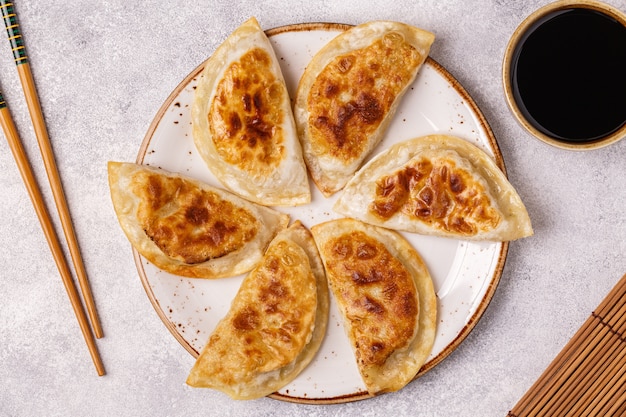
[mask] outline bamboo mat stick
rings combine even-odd
[[[610,312],[616,310],[612,307],[615,307],[624,302],[623,298],[626,291],[626,275],[615,287],[603,301],[590,318],[586,322],[542,375],[539,379],[509,414],[511,416],[518,416],[537,415],[536,413],[542,411],[542,402],[547,393],[555,384],[555,376],[560,371],[567,368],[567,363],[572,361],[584,346],[583,342],[589,338],[591,334],[598,334],[596,327],[599,315],[606,314],[607,318],[615,315]],[[533,406],[532,410],[528,410],[529,406]],[[620,317],[619,312],[616,317]]]
[[[541,412],[546,415],[565,415],[565,411],[569,411],[576,402],[571,399],[580,398],[580,389],[584,392],[588,392],[589,384],[593,384],[592,376],[596,373],[596,369],[591,369],[589,373],[584,373],[582,369],[592,368],[603,365],[597,361],[593,361],[588,358],[595,356],[596,351],[592,351],[574,371],[563,381],[559,380],[555,384],[557,390],[552,397],[549,397],[546,404]],[[576,375],[581,375],[582,379],[576,378]],[[602,350],[601,346],[598,350]]]
[[[104,337],[80,252],[66,199],[45,123],[38,95],[32,75],[23,40],[20,31],[13,3],[6,0],[0,0],[0,6],[11,45],[18,73],[20,79],[46,171],[50,184],[72,260],[85,304],[96,338]]]
[[[611,406],[611,402],[614,397],[626,382],[626,373],[622,372],[615,372],[608,381],[604,382],[604,385],[601,391],[596,394],[594,401],[581,412],[580,416],[592,416],[607,417],[603,410],[605,410],[607,406]]]
[[[618,413],[615,410],[621,406],[626,405],[626,381],[622,380],[622,384],[616,390],[617,394],[611,397],[611,399],[602,409],[598,411],[597,416],[601,416],[604,417],[609,416],[613,416],[617,417],[626,415],[626,412]]]
[[[565,398],[582,398],[589,388],[606,369],[610,365],[612,361],[619,353],[614,344],[607,343],[600,347],[594,356],[595,360],[587,360],[584,365],[577,371],[582,377],[577,381],[571,380],[563,387],[561,396]],[[556,415],[563,412],[567,402],[562,402],[560,406],[555,412]],[[605,360],[597,360],[598,357]]]
[[[516,417],[568,415],[581,412],[586,416],[591,411],[604,413],[614,409],[619,410],[623,408],[624,386],[626,382],[626,349],[624,348],[626,327],[626,275],[624,275],[548,367],[507,416]],[[614,404],[615,397],[622,399]]]
[[[606,372],[610,372],[610,367],[620,360],[620,354],[624,352],[620,347],[619,338],[614,336],[612,342],[608,343],[600,349],[593,361],[589,361],[578,373],[583,376],[578,382],[573,379],[569,381],[568,387],[563,393],[563,397],[568,398],[578,398],[578,403],[588,402],[588,398],[594,395],[595,390],[599,385],[602,377]],[[564,401],[562,401],[560,407],[554,411],[554,415],[564,415],[565,410],[574,405]]]
[[[619,335],[613,334],[611,345],[619,352],[611,362],[609,358],[597,358],[601,361],[606,360],[609,364],[601,374],[597,376],[592,385],[588,389],[583,397],[579,400],[575,410],[581,410],[580,415],[588,415],[585,409],[594,408],[603,400],[608,400],[609,398],[604,396],[603,392],[612,389],[616,389],[620,387],[615,385],[616,378],[626,378],[626,362],[624,362],[626,355],[626,344]]]
[[[621,389],[621,395],[615,399],[615,404],[606,412],[605,416],[622,416],[626,415],[626,384]]]
[[[552,403],[556,399],[556,395],[568,379],[572,377],[578,367],[583,363],[585,359],[595,347],[597,342],[603,338],[608,331],[604,328],[599,331],[594,333],[593,341],[596,342],[589,345],[583,345],[581,350],[579,350],[572,361],[568,363],[560,369],[553,378],[553,381],[546,392],[536,404],[529,414],[529,416],[544,415],[548,412]]]
[[[554,373],[564,365],[574,355],[579,343],[585,339],[594,329],[592,324],[594,321],[594,317],[589,317],[581,328],[569,342],[561,353],[546,369],[517,404],[514,409],[515,415],[512,411],[509,415],[514,416],[525,411],[529,407],[539,398],[539,394],[541,394],[550,387],[550,383]],[[536,395],[529,395],[531,393]]]
[[[66,290],[69,297],[80,327],[88,347],[98,375],[104,375],[105,371],[96,346],[93,334],[81,302],[60,244],[36,180],[8,108],[0,92],[0,122],[21,175],[49,245]]]
[[[586,339],[594,330],[596,319],[592,314],[586,321],[576,334],[566,345],[562,351],[548,367],[531,387],[528,392],[515,407],[516,412],[521,413],[534,401],[540,398],[540,394],[545,390],[549,389],[549,385],[554,373],[575,355],[577,349],[582,341]],[[623,278],[609,294],[602,301],[593,314],[598,315],[605,314],[620,301],[626,291],[626,279]]]
[[[570,404],[572,415],[588,415],[584,413],[578,414],[579,410],[583,410],[590,403],[594,401],[599,401],[601,397],[598,394],[602,389],[605,384],[609,383],[608,379],[618,372],[626,354],[624,347],[624,343],[618,334],[622,333],[626,327],[626,319],[624,319],[617,333],[611,330],[606,340],[599,344],[595,355],[586,359],[586,366],[582,367],[576,371],[577,378],[572,378],[568,381],[568,385],[577,388],[575,392],[564,397],[569,401],[564,401],[563,404]],[[562,409],[558,409],[553,415],[561,415]]]
[[[599,374],[611,365],[611,358],[619,354],[618,348],[620,339],[616,332],[621,333],[626,325],[626,304],[624,304],[620,310],[603,320],[599,316],[595,316],[597,325],[602,327],[601,337],[588,342],[587,349],[590,353],[583,360],[580,366],[573,371],[579,377],[567,379],[564,384],[560,387],[560,395],[556,395],[552,397],[552,401],[558,402],[561,396],[572,398],[574,396],[579,396],[585,393],[580,393],[588,388],[588,383],[593,384]],[[558,416],[558,410],[553,414]]]
[[[592,338],[587,340],[582,343],[573,360],[558,370],[553,377],[553,381],[549,389],[528,416],[539,415],[552,415],[551,408],[559,399],[558,393],[568,381],[578,383],[579,368],[591,357],[597,348],[602,345],[603,341],[609,338],[613,331],[607,326],[603,325],[595,327]],[[611,316],[622,317],[626,314],[626,305],[623,305],[617,316],[610,312]],[[597,324],[601,324],[598,320]],[[540,412],[543,414],[535,414]]]

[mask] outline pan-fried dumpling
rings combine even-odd
[[[332,40],[315,55],[305,70],[298,87],[294,111],[298,133],[303,149],[305,161],[313,180],[324,195],[328,196],[341,189],[380,141],[402,97],[427,58],[435,36],[431,33],[399,22],[375,21],[352,27]]]
[[[350,219],[339,219],[316,225],[311,228],[326,270],[329,284],[343,318],[346,332],[355,353],[357,366],[369,393],[373,395],[401,389],[414,378],[427,359],[432,349],[436,330],[437,302],[431,277],[419,254],[401,235],[396,232]]]
[[[410,232],[469,240],[507,241],[529,236],[533,234],[531,223],[525,207],[516,191],[492,159],[478,147],[461,138],[445,135],[429,135],[394,145],[375,157],[358,172],[345,188],[334,207],[337,212],[372,224]]]
[[[251,18],[233,32],[206,62],[198,82],[192,105],[192,132],[195,145],[208,167],[225,187],[250,201],[269,206],[291,206],[309,203],[311,198],[308,179],[294,122],[291,103],[280,67],[269,40],[255,19]]]
[[[289,221],[289,216],[269,208],[252,203],[224,190],[210,186],[199,181],[152,167],[130,163],[108,162],[108,170],[110,190],[114,208],[121,226],[133,247],[144,257],[162,270],[178,275],[197,278],[214,278],[238,275],[252,269],[260,260],[267,246],[277,233],[285,228]]]
[[[324,337],[328,321],[329,295],[325,272],[317,248],[309,230],[298,221],[277,235],[270,245],[261,263],[244,280],[226,316],[219,322],[199,356],[186,381],[191,386],[217,389],[236,399],[253,399],[268,395],[282,388],[295,378],[310,362],[318,350]]]

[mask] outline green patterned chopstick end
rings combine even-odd
[[[2,109],[6,107],[7,107],[7,105],[5,101],[1,92],[0,93],[0,109]]]
[[[22,36],[20,32],[19,26],[13,4],[12,2],[4,0],[0,0],[0,7],[11,46],[16,65],[28,63],[28,59],[26,55],[26,51]]]

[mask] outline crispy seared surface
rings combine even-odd
[[[400,389],[412,380],[426,361],[434,343],[437,314],[437,302],[431,277],[426,266],[418,253],[402,235],[385,228],[369,225],[354,219],[342,218],[313,226],[311,230],[318,246],[327,272],[328,282],[339,308],[347,335],[354,352],[357,366],[369,393],[373,395]]]
[[[215,98],[211,104],[207,117],[217,152],[227,162],[253,175],[268,175],[279,165],[284,156],[285,133],[281,125],[286,116],[282,110],[282,103],[287,93],[272,71],[272,60],[266,51],[258,47],[249,51],[226,69],[217,87]]]
[[[331,239],[324,245],[322,250],[326,262],[328,277],[349,324],[350,336],[354,343],[357,360],[361,366],[382,365],[393,352],[407,346],[414,336],[418,318],[418,300],[414,280],[401,262],[389,252],[382,243],[360,231],[353,231]]]
[[[461,235],[471,236],[485,230],[491,230],[499,224],[501,216],[492,206],[492,202],[483,185],[465,170],[457,167],[454,161],[443,158],[435,159],[421,158],[393,173],[378,180],[376,184],[376,195],[368,210],[385,221],[398,212],[436,228]]]
[[[254,216],[246,210],[220,198],[217,194],[199,188],[181,178],[161,176],[147,171],[136,174],[134,193],[141,198],[137,215],[138,219],[149,238],[169,257],[180,260],[188,264],[194,264],[220,257],[237,250],[253,239],[257,231],[257,222]]]
[[[236,383],[236,374],[244,370],[251,372],[267,372],[284,366],[291,362],[304,347],[311,332],[315,316],[316,300],[315,279],[309,267],[305,252],[292,242],[284,241],[270,247],[261,265],[245,282],[235,300],[227,317],[218,327],[208,342],[208,350],[217,349],[211,355],[215,372],[222,374],[223,378],[234,378],[230,381],[224,379],[224,383]]]
[[[377,129],[398,95],[414,75],[415,69],[422,61],[420,53],[399,34],[391,32],[368,46],[339,56],[333,59],[318,76],[311,89],[308,98],[309,119],[311,128],[311,140],[319,154],[326,153],[345,161],[350,161],[360,156],[367,143],[367,137],[372,135]]]
[[[227,315],[219,322],[199,356],[187,379],[189,386],[219,389],[236,399],[253,399],[268,395],[278,390],[296,377],[311,361],[322,343],[328,318],[329,296],[325,273],[316,245],[310,232],[297,220],[293,225],[281,233],[272,241],[261,262],[243,281]]]

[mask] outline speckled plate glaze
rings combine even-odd
[[[438,329],[433,350],[418,376],[433,368],[452,352],[467,336],[483,314],[497,287],[509,245],[503,242],[479,243],[423,236],[405,233],[406,237],[421,254],[432,275],[438,297]],[[374,154],[396,142],[432,133],[453,134],[474,143],[491,155],[504,171],[504,163],[492,131],[476,104],[465,90],[440,64],[429,58],[403,100],[385,138]],[[173,335],[195,358],[217,323],[226,313],[243,277],[214,280],[190,279],[171,275],[156,268],[135,251],[134,255],[140,278],[157,313]],[[362,382],[335,303],[332,299],[327,335],[315,359],[295,380],[270,397],[286,401],[321,404],[361,400],[369,397]],[[186,77],[167,99],[155,117],[139,150],[137,162],[181,173],[215,185],[220,185],[196,151],[191,134],[190,108],[198,76],[203,69],[201,65]],[[294,94],[301,74],[312,56],[331,39],[350,26],[339,24],[314,23],[285,26],[267,31],[281,64],[290,94]],[[337,196],[326,199],[312,184],[312,203],[302,207],[280,209],[309,226],[338,217],[331,209]]]

